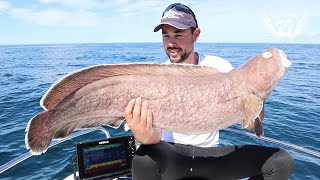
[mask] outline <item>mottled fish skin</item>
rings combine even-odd
[[[149,107],[152,111],[154,119],[153,125],[159,128],[185,134],[201,134],[223,129],[237,123],[241,123],[245,128],[254,121],[261,112],[264,102],[284,75],[291,63],[282,51],[275,48],[271,48],[249,60],[238,68],[228,73],[220,73],[214,68],[191,65],[172,64],[168,65],[152,64],[135,64],[101,65],[77,71],[66,76],[52,86],[41,100],[41,105],[46,111],[32,118],[29,122],[26,132],[26,144],[33,154],[40,154],[46,151],[52,139],[66,137],[76,128],[96,127],[102,125],[118,126],[123,120],[125,107],[131,99],[139,97],[149,101]]]

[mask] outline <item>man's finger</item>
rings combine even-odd
[[[147,127],[148,129],[152,129],[153,127],[152,128],[153,124],[152,126],[153,118],[152,112],[149,108],[147,111]]]
[[[132,101],[131,99],[125,109],[125,118],[128,124],[131,124],[132,122],[132,113],[135,102],[135,99],[132,99]]]
[[[142,98],[138,97],[135,102],[133,109],[133,124],[135,127],[139,127],[141,116],[141,99]]]
[[[147,117],[148,105],[148,101],[144,101],[142,104],[141,115],[140,127],[143,128],[145,128],[147,124]]]

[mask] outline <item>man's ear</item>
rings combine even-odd
[[[196,28],[193,34],[194,42],[196,42],[197,41],[199,37],[201,32],[200,28]]]

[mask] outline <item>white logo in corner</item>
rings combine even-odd
[[[172,18],[179,19],[179,16],[183,17],[182,13],[180,13],[171,9],[172,10],[170,10],[166,12],[165,13],[163,17],[161,18],[163,19]]]
[[[308,20],[307,17],[303,16],[299,18],[295,17],[267,17],[265,16],[263,20],[265,26],[269,33],[273,35],[273,37],[278,38],[289,38],[287,39],[292,40],[294,39],[301,34]]]

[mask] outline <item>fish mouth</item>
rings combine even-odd
[[[279,50],[279,52],[282,64],[287,71],[288,69],[292,64],[293,63],[289,60],[287,58],[286,54],[283,52],[285,51]]]

